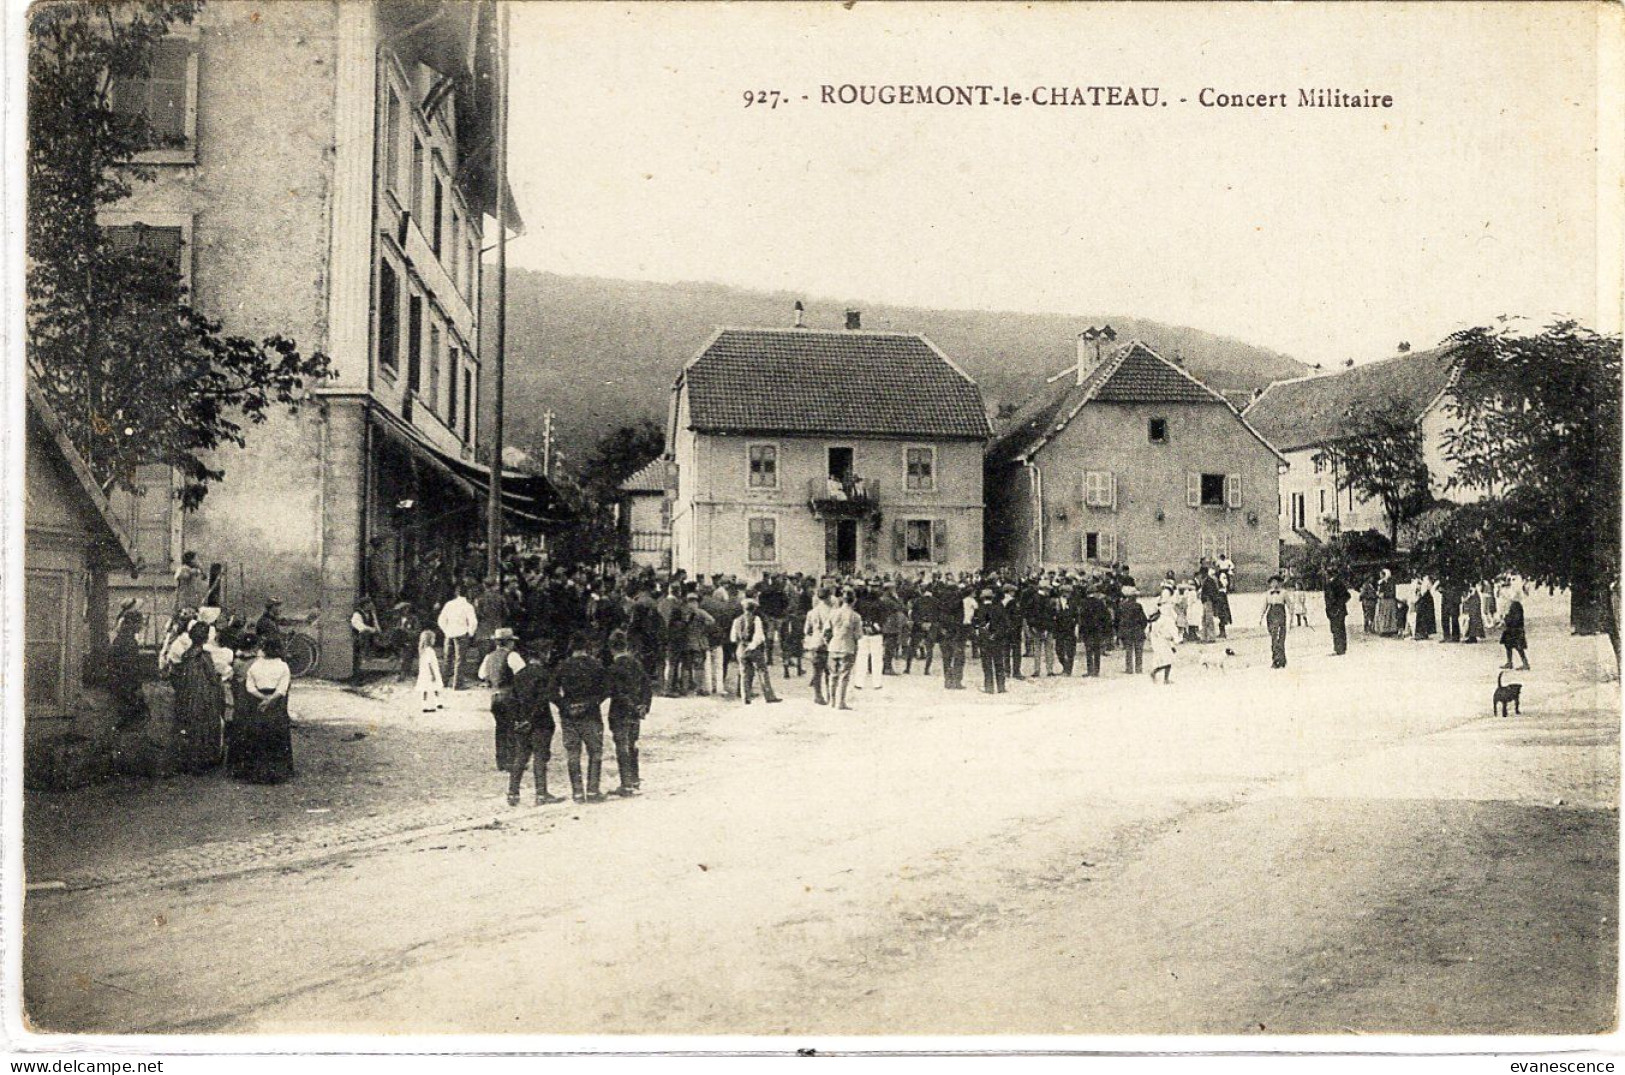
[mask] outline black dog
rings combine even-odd
[[[1503,683],[1504,675],[1504,670],[1498,674],[1496,687],[1492,701],[1492,711],[1503,718],[1508,716],[1507,710],[1510,703],[1514,712],[1521,714],[1521,692],[1522,684],[1516,683]]]

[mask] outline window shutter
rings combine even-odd
[[[1226,476],[1225,482],[1226,486],[1226,503],[1228,508],[1239,509],[1242,505],[1241,475],[1237,474],[1231,474]]]
[[[947,553],[946,520],[942,519],[932,520],[932,537],[934,557],[934,563],[947,563]]]
[[[1187,472],[1187,506],[1194,508],[1200,507],[1201,501],[1201,474],[1196,472]]]
[[[898,563],[903,563],[906,558],[906,523],[903,519],[894,520],[892,536],[893,540],[893,560]]]
[[[1080,506],[1087,507],[1090,503],[1090,473],[1086,470],[1080,476]]]
[[[1116,536],[1111,534],[1101,533],[1098,539],[1098,557],[1101,562],[1110,564],[1118,561],[1118,552]]]
[[[1084,562],[1086,558],[1086,534],[1080,531],[1073,535],[1074,541],[1074,561],[1080,563]]]
[[[1118,509],[1118,503],[1117,482],[1115,472],[1111,472],[1106,475],[1108,489],[1109,505],[1114,512]]]

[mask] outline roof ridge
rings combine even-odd
[[[714,325],[716,334],[728,332],[754,332],[801,335],[873,336],[925,338],[923,332],[889,329],[870,329],[826,328],[782,326]]]

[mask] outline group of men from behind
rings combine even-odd
[[[579,631],[568,641],[566,657],[554,662],[552,641],[541,638],[526,647],[528,655],[520,653],[516,636],[511,628],[499,628],[492,634],[495,647],[482,663],[478,674],[493,687],[491,705],[495,728],[495,761],[497,769],[509,773],[508,803],[517,807],[525,769],[533,765],[536,805],[564,801],[548,791],[548,771],[555,729],[561,731],[573,801],[579,803],[604,801],[601,785],[605,701],[608,701],[608,724],[616,755],[619,785],[613,794],[629,798],[641,788],[638,743],[642,722],[649,712],[652,696],[651,682],[641,662],[630,654],[626,634],[617,631],[608,638],[609,662],[600,659],[598,642],[590,632]],[[588,762],[583,774],[583,751]]]

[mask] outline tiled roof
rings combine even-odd
[[[690,427],[706,432],[876,436],[985,440],[990,432],[979,387],[920,334],[784,329],[722,329],[681,375],[687,385]]]
[[[635,472],[620,484],[619,489],[624,492],[635,493],[664,493],[666,488],[666,460],[658,457]]]
[[[1343,433],[1343,420],[1349,405],[1359,400],[1375,403],[1397,399],[1418,419],[1450,383],[1452,348],[1441,348],[1430,351],[1416,352],[1358,366],[1336,373],[1276,382],[1246,409],[1245,417],[1281,450],[1290,451],[1337,440]]]
[[[1086,403],[1155,403],[1231,405],[1220,395],[1139,341],[1132,341],[1107,358],[1080,384],[1071,371],[1051,383],[1021,406],[991,446],[990,455],[997,462],[1030,455],[1069,423]]]

